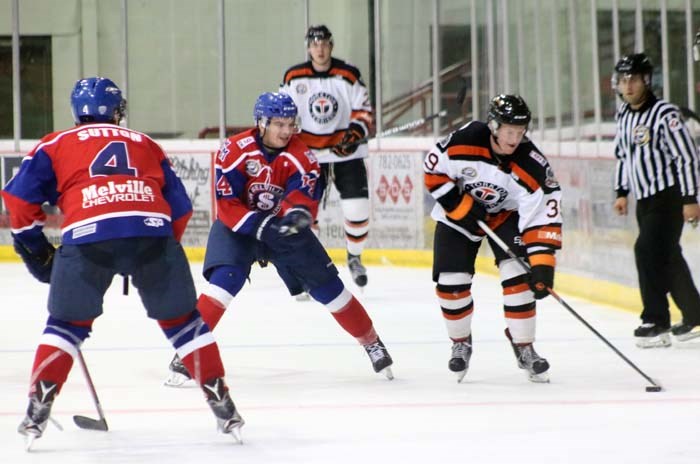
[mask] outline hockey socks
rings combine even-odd
[[[201,294],[197,302],[197,308],[200,313],[203,320],[209,327],[211,331],[216,327],[224,314],[226,309],[220,302],[210,296],[205,294]]]
[[[41,337],[39,345],[36,350],[30,383],[31,387],[30,395],[34,393],[38,381],[46,381],[56,384],[56,393],[58,393],[65,382],[72,367],[74,358],[77,354],[77,347],[88,337],[91,330],[92,320],[67,322],[49,316],[46,327]]]
[[[354,337],[360,344],[365,345],[376,342],[378,337],[373,327],[372,322],[364,308],[355,297],[345,290],[350,299],[340,309],[336,310],[331,309],[331,305],[326,306],[331,310],[331,314],[343,329]],[[342,293],[339,298],[344,296]]]
[[[224,376],[224,370],[218,347],[207,325],[200,316],[197,310],[178,318],[167,320],[158,320],[159,324],[171,343],[175,348],[180,359],[196,382],[201,385],[204,381]]]

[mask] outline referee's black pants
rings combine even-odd
[[[649,198],[637,201],[636,216],[639,228],[639,234],[634,247],[636,264],[643,307],[641,318],[643,322],[653,323],[666,327],[670,326],[670,315],[667,294],[670,293],[674,301],[681,311],[685,323],[692,325],[700,325],[700,296],[693,282],[691,273],[682,254],[680,240],[684,222],[682,199],[678,185],[666,189]]]

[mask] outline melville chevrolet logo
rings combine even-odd
[[[399,198],[403,198],[407,205],[410,202],[414,185],[407,174],[402,183],[397,176],[393,176],[390,182],[383,174],[380,178],[379,183],[375,192],[382,203],[386,203],[387,197],[395,204],[399,201]]]
[[[84,209],[99,205],[120,202],[154,202],[155,198],[152,187],[146,185],[144,181],[140,180],[127,180],[126,182],[120,183],[110,181],[105,185],[100,186],[92,185],[81,190],[82,196],[82,206]]]

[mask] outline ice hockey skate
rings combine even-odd
[[[514,344],[509,329],[505,329],[505,334],[511,343],[519,368],[526,370],[529,380],[536,383],[549,383],[549,378],[548,369],[550,368],[548,361],[537,354],[532,343],[522,344]]]
[[[25,439],[25,449],[29,451],[34,441],[42,436],[49,420],[52,405],[57,392],[57,386],[55,383],[46,381],[38,381],[35,385],[35,391],[31,394],[27,411],[27,415],[18,427],[18,433],[24,435]]]
[[[448,365],[449,370],[455,373],[457,377],[457,382],[461,383],[467,372],[469,366],[469,362],[472,354],[472,337],[471,333],[465,341],[453,342],[451,358],[450,359]]]
[[[636,346],[640,348],[646,348],[667,347],[671,346],[671,341],[669,333],[669,328],[654,323],[644,322],[633,332],[636,340]]]
[[[245,422],[238,412],[230,396],[227,386],[222,378],[215,378],[206,382],[202,385],[202,389],[206,394],[207,402],[217,419],[217,428],[221,433],[230,434],[237,443],[242,444],[241,429]]]
[[[363,346],[367,353],[372,363],[373,368],[375,372],[384,374],[389,380],[393,380],[393,374],[390,366],[394,363],[382,341],[377,337],[377,341]]]
[[[353,280],[358,287],[365,287],[368,281],[366,268],[364,266],[361,262],[361,259],[359,255],[353,255],[348,252],[347,259],[347,263]]]
[[[671,333],[673,337],[676,342],[685,342],[691,340],[695,338],[700,337],[700,325],[695,325],[687,324],[683,321],[675,324],[671,327]]]
[[[169,377],[165,380],[164,385],[166,386],[178,388],[189,388],[196,387],[196,383],[192,378],[177,354],[176,353],[169,366]]]

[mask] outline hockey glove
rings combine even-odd
[[[281,232],[283,218],[279,218],[274,216],[267,216],[262,221],[256,233],[256,238],[265,244],[269,249],[275,253],[282,254],[288,253],[298,248],[299,244],[295,239],[295,234],[285,234]]]
[[[474,235],[482,235],[484,234],[477,222],[477,220],[485,221],[486,217],[486,210],[480,203],[476,201],[469,195],[465,194],[459,206],[454,210],[447,214],[448,219],[452,222],[467,230],[469,232]]]
[[[548,289],[553,288],[554,273],[554,269],[552,266],[544,265],[534,265],[531,269],[529,285],[534,294],[535,299],[539,300],[549,295]]]
[[[17,237],[14,237],[14,248],[18,255],[21,257],[30,273],[38,280],[43,283],[49,283],[55,251],[55,248],[47,239],[43,232],[40,236],[30,241],[21,242]]]
[[[304,206],[299,205],[293,207],[286,211],[279,224],[279,234],[283,236],[287,236],[299,233],[303,230],[309,228],[313,222],[311,212]]]
[[[357,149],[365,134],[364,130],[360,124],[354,123],[350,123],[350,124],[340,143],[332,148],[332,150],[337,156],[344,157],[353,154]]]

